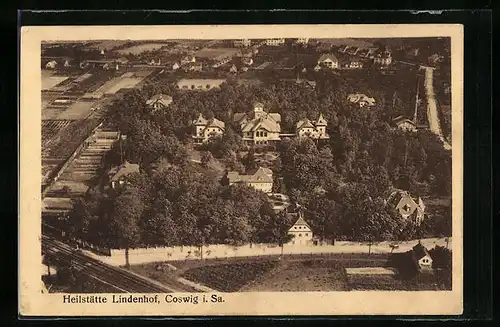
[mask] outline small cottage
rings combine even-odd
[[[433,260],[429,252],[425,246],[423,246],[420,242],[412,248],[412,259],[414,264],[419,272],[432,272],[432,266]]]
[[[304,219],[302,210],[299,208],[298,212],[290,216],[297,217],[297,219],[293,225],[292,225],[288,231],[288,235],[293,235],[293,237],[290,241],[290,244],[295,245],[311,245],[313,242],[313,233],[311,228],[309,224]]]

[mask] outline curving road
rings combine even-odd
[[[437,103],[435,98],[435,94],[433,84],[433,73],[434,69],[430,67],[421,66],[421,68],[425,70],[425,79],[424,81],[427,99],[427,114],[429,126],[429,129],[438,136],[441,140],[445,149],[451,150],[451,145],[447,142],[443,136],[441,128],[438,114]]]

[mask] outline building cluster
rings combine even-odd
[[[252,110],[248,112],[239,112],[234,114],[233,121],[239,127],[239,131],[242,138],[243,142],[249,145],[269,145],[281,141],[283,137],[295,136],[298,137],[308,137],[317,140],[322,140],[329,139],[326,129],[328,123],[321,113],[317,120],[311,120],[307,118],[301,120],[296,124],[295,133],[291,134],[282,133],[281,126],[281,114],[272,112],[266,112],[262,103],[255,103]],[[197,143],[202,143],[208,141],[211,137],[222,135],[225,128],[224,123],[214,118],[211,120],[204,119],[201,113],[197,120],[193,121],[193,124],[196,128],[193,138]],[[200,134],[200,130],[209,129],[212,133],[204,133]],[[215,121],[217,126],[213,126]]]

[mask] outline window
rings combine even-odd
[[[301,237],[302,235],[300,232],[298,236]]]
[[[305,233],[305,236],[308,236],[308,233]]]

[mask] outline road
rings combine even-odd
[[[427,99],[427,114],[429,126],[429,129],[438,136],[441,140],[445,149],[450,150],[452,146],[447,142],[443,136],[440,124],[438,113],[437,103],[435,98],[435,94],[433,84],[433,74],[434,68],[421,66],[421,68],[425,70],[425,79],[424,81]]]
[[[46,236],[42,236],[42,245],[45,255],[63,263],[69,264],[80,272],[89,276],[103,283],[111,286],[119,292],[128,293],[160,293],[181,292],[184,291],[174,287],[166,286],[138,275],[117,267],[113,267],[97,260],[89,257],[75,249],[63,243]]]

